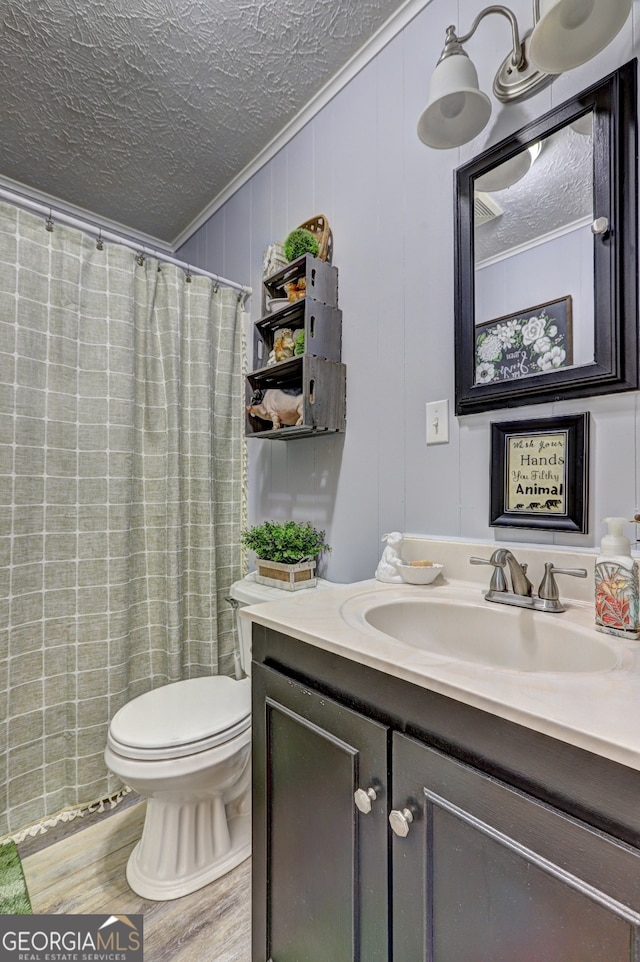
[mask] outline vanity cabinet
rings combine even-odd
[[[254,624],[253,723],[254,727],[253,962],[544,962],[637,962],[640,938],[640,774],[615,763]]]
[[[386,962],[388,942],[387,887],[387,727],[264,666],[255,665],[252,673],[253,699],[254,852],[259,852],[254,884],[261,894],[254,902],[253,962],[351,962],[359,957],[370,962]],[[362,806],[371,810],[363,815],[354,804],[354,792],[362,790]]]
[[[636,958],[640,919],[640,853],[576,820],[405,735],[394,733],[392,809],[413,812],[407,836],[393,838],[391,902],[394,962],[466,960],[470,962],[630,962]]]

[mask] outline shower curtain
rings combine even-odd
[[[102,757],[110,718],[125,702],[144,691],[181,678],[234,671],[233,614],[225,600],[230,584],[242,574],[239,536],[245,509],[242,314],[237,292],[117,245],[101,245],[83,232],[60,225],[46,231],[43,218],[0,203],[0,546],[0,834],[15,832],[65,808],[82,806],[113,793],[120,785],[107,771]]]

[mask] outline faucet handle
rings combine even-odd
[[[582,568],[574,568],[576,569],[555,567],[551,561],[545,564],[545,571],[538,592],[539,598],[544,601],[558,601],[559,597],[559,593],[555,576],[557,574],[574,576],[575,577],[586,578],[588,573],[586,569]]]
[[[469,560],[470,563],[476,565],[488,565],[494,568],[490,584],[490,591],[494,591],[507,592],[507,587],[506,581],[504,573],[505,562],[491,559],[486,559],[472,556]]]

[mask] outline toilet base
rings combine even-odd
[[[251,855],[251,823],[249,793],[225,806],[221,796],[185,803],[168,802],[153,798],[149,798],[142,837],[131,853],[127,864],[126,877],[130,888],[143,898],[155,901],[165,901],[187,895],[201,888],[225,874]]]

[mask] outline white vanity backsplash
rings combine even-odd
[[[561,598],[594,603],[594,572],[597,550],[579,551],[555,545],[534,546],[521,543],[455,541],[405,533],[401,553],[404,561],[429,560],[445,564],[442,576],[445,580],[461,580],[475,583],[488,589],[492,571],[488,567],[471,565],[468,558],[475,556],[489,559],[495,550],[502,547],[509,548],[521,564],[528,564],[527,575],[532,583],[536,594],[544,573],[544,563],[550,561],[560,568],[585,568],[588,573],[587,578],[566,577],[558,574],[557,580]],[[634,550],[633,555],[638,557],[638,552]]]

